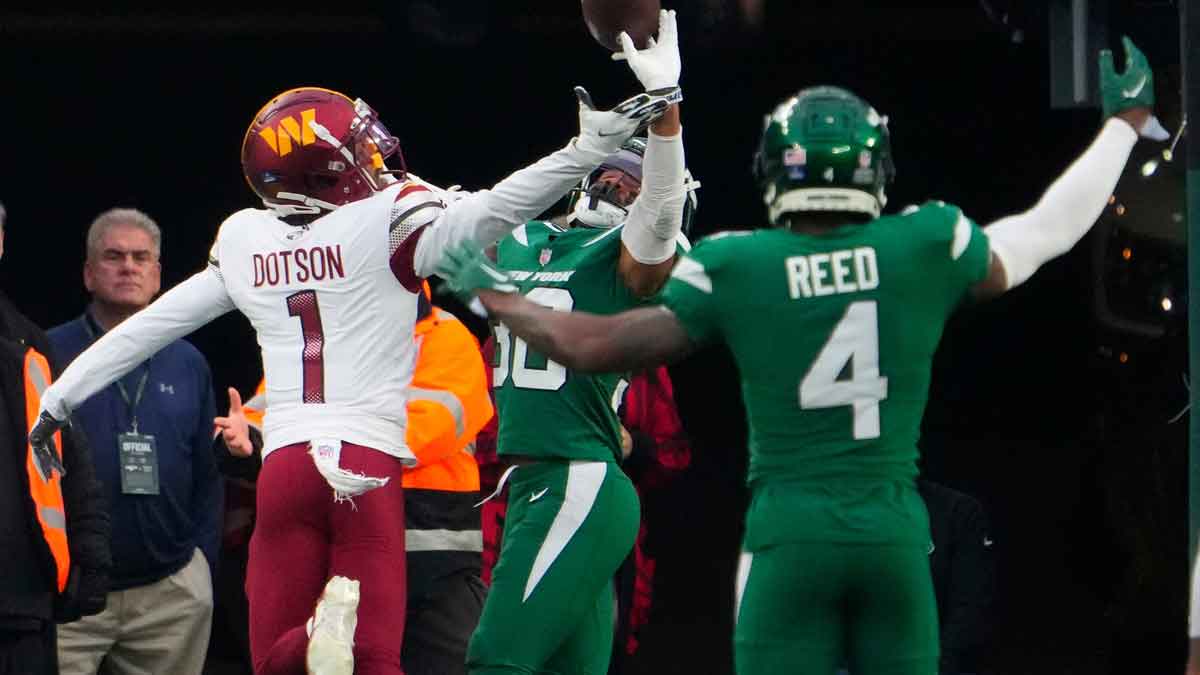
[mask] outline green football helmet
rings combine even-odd
[[[755,175],[761,188],[771,224],[778,224],[784,214],[803,211],[850,212],[878,217],[886,202],[885,188],[895,177],[886,118],[852,92],[834,86],[818,86],[805,89],[780,104],[765,118],[764,129],[754,165]]]

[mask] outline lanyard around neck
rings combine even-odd
[[[118,391],[128,408],[132,426],[132,431],[136,434],[138,430],[136,410],[143,396],[148,379],[150,367],[150,363],[148,359],[145,363],[146,367],[139,379],[134,397],[131,399],[126,388],[119,378],[115,383]],[[86,330],[93,342],[98,339],[101,332],[100,328],[90,313],[84,312],[83,323]]]

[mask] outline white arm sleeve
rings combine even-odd
[[[104,335],[75,359],[58,380],[47,389],[42,397],[42,409],[62,421],[85,400],[134,368],[168,344],[234,308],[234,304],[215,268],[209,266],[173,288],[147,307],[127,319]]]
[[[466,241],[473,241],[482,247],[494,243],[517,227],[545,211],[607,158],[603,153],[581,149],[573,140],[567,146],[502,180],[491,189],[468,194],[448,204],[440,216],[422,235],[416,246],[412,266],[420,278],[432,275],[444,251]]]
[[[1071,249],[1086,233],[1100,216],[1119,179],[1138,136],[1130,125],[1120,119],[1109,119],[1093,143],[1050,187],[1035,206],[1028,211],[1001,219],[986,228],[992,250],[1005,269],[1008,289],[1025,282],[1041,265]]]
[[[685,155],[681,132],[673,136],[659,136],[651,131],[648,136],[646,152],[643,161],[642,188],[630,211],[622,232],[622,242],[635,261],[648,265],[662,263],[672,257],[676,250],[676,242],[682,227],[683,215],[687,194],[684,189]]]

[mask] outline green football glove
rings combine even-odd
[[[469,301],[479,289],[511,293],[519,290],[512,282],[510,274],[496,266],[475,244],[464,242],[456,247],[446,250],[437,266],[436,273],[445,281],[445,287],[465,301]]]
[[[1123,37],[1122,41],[1125,49],[1126,59],[1125,73],[1119,74],[1114,69],[1112,50],[1102,50],[1099,55],[1100,83],[1103,113],[1106,119],[1131,108],[1144,107],[1152,110],[1155,102],[1153,73],[1145,56],[1132,42],[1128,37]],[[1161,141],[1169,138],[1169,134],[1152,114],[1150,119],[1139,132],[1143,137]]]

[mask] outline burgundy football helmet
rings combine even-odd
[[[255,116],[243,140],[242,163],[246,181],[267,207],[282,215],[317,214],[367,197],[406,175],[398,140],[379,122],[374,110],[360,99],[354,100],[336,91],[315,87],[303,87],[286,91],[271,99]],[[384,161],[392,157],[399,170],[389,170]]]

